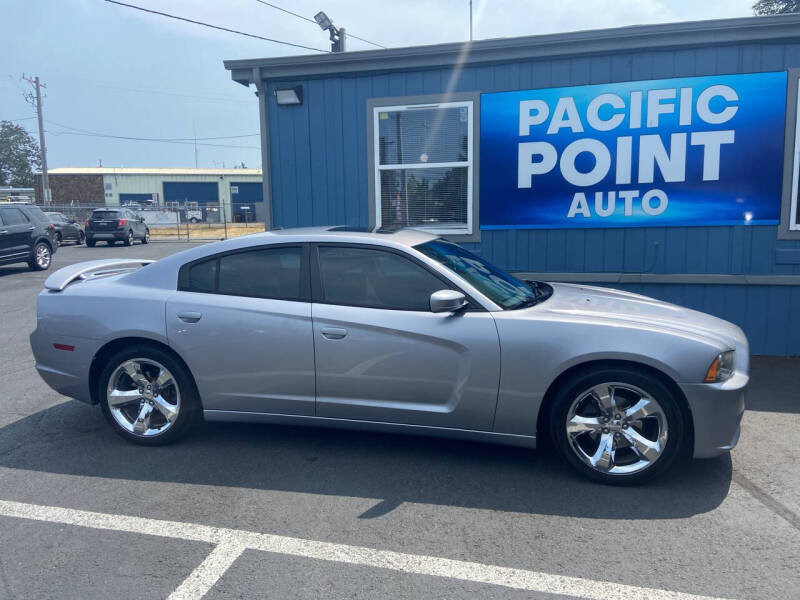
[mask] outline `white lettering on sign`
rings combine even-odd
[[[519,136],[523,138],[538,135],[537,141],[521,141],[518,145],[518,188],[532,188],[536,179],[557,169],[566,183],[581,188],[591,188],[602,181],[613,171],[615,185],[685,182],[687,175],[687,152],[702,153],[702,181],[718,181],[725,146],[735,144],[735,129],[678,132],[667,135],[647,131],[674,124],[682,127],[720,125],[729,122],[739,110],[739,96],[730,86],[717,84],[706,87],[695,95],[693,88],[687,87],[630,91],[627,100],[617,93],[602,93],[590,99],[582,115],[573,96],[559,97],[553,108],[547,101],[537,98],[519,101]],[[638,215],[657,216],[664,213],[670,203],[667,194],[661,189],[594,191],[593,204],[587,198],[587,192],[575,191],[567,214],[568,218],[611,217],[618,209],[626,216],[633,216],[638,202]],[[645,129],[640,135],[620,135],[611,144],[592,137],[578,137],[560,150],[542,137],[561,135],[567,130],[574,134],[583,134],[586,127],[599,132],[613,131],[626,123],[628,130]]]

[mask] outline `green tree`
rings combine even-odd
[[[0,124],[0,185],[18,187],[34,187],[34,171],[41,169],[39,146],[35,139],[22,127],[4,119]]]
[[[800,12],[800,0],[757,0],[753,5],[753,9],[756,15],[769,15],[795,13]]]

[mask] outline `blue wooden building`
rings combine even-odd
[[[712,313],[739,324],[748,334],[754,354],[800,355],[800,216],[798,212],[798,79],[800,75],[800,14],[648,26],[371,51],[225,61],[234,81],[256,87],[260,99],[264,200],[268,228],[332,224],[424,227],[458,241],[504,268],[544,280],[573,281],[622,288]]]

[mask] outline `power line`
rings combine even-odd
[[[206,140],[235,139],[249,137],[259,137],[261,133],[255,133],[253,134],[243,134],[228,136],[205,137],[197,138],[193,137],[189,138],[141,138],[157,141],[183,141]],[[50,124],[77,132],[95,135],[111,135],[69,126],[46,119],[45,121]]]
[[[124,136],[104,133],[86,130],[65,125],[52,121],[46,120],[47,123],[72,131],[58,131],[48,130],[48,132],[55,136],[66,135],[74,135],[90,137],[97,137],[133,141],[139,141],[193,145],[195,144],[195,138],[153,138],[133,136]],[[229,144],[224,144],[208,143],[200,140],[211,140],[234,139],[246,137],[255,137],[261,134],[246,134],[244,135],[208,137],[204,138],[197,138],[197,145],[219,147],[238,148],[260,150],[260,147]]]
[[[236,30],[191,19],[158,11],[113,0],[105,0],[106,2],[134,9],[148,13],[166,17],[227,32],[245,36],[266,41],[319,52],[329,52],[322,49],[265,37]]]
[[[264,0],[255,0],[262,4],[275,9],[316,25],[317,24],[315,20],[307,17],[266,1]],[[385,49],[388,47],[357,36],[347,31],[347,37],[357,39],[380,48]]]

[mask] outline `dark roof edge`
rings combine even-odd
[[[233,80],[246,85],[253,83],[259,72],[262,79],[270,79],[412,69],[444,67],[459,63],[472,64],[515,61],[528,59],[650,49],[671,48],[696,45],[715,45],[796,38],[800,38],[800,14],[752,17],[659,24],[509,38],[503,38],[466,42],[338,53],[224,61],[225,68],[230,71]]]

